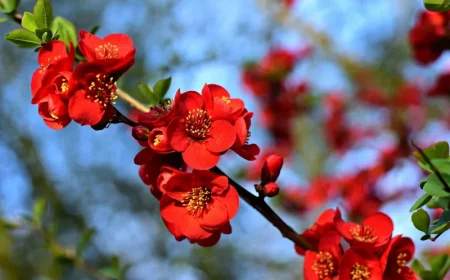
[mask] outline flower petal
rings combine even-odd
[[[204,210],[203,214],[198,220],[198,222],[203,229],[208,230],[215,230],[219,229],[229,221],[227,209],[225,205],[219,200],[213,198],[211,202],[207,204],[209,206],[207,210]]]
[[[170,142],[171,147],[176,151],[181,152],[185,151],[189,146],[189,137],[185,130],[185,126],[180,120],[180,118],[176,118],[172,120],[167,128],[167,136]]]
[[[209,138],[205,141],[206,147],[209,151],[218,153],[223,152],[230,148],[234,143],[236,138],[236,134],[234,129],[232,125],[227,121],[221,120],[216,120],[211,125],[210,131],[208,134]]]
[[[69,116],[76,122],[82,125],[94,125],[98,123],[102,118],[105,112],[102,107],[99,103],[92,102],[90,99],[86,98],[85,91],[79,89],[72,97],[69,102]]]
[[[220,158],[219,154],[208,151],[204,145],[198,142],[191,142],[189,146],[182,154],[183,159],[188,166],[194,169],[205,170],[209,169],[215,166],[219,162]]]
[[[189,215],[185,207],[183,207],[180,203],[175,200],[164,194],[161,199],[160,202],[160,213],[162,218],[166,221],[170,223],[179,224],[179,226],[188,215],[189,217]]]

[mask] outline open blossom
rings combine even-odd
[[[380,261],[374,253],[363,251],[357,251],[351,247],[345,252],[340,265],[339,270],[339,280],[382,280],[382,273]]]
[[[352,247],[352,248],[374,253],[382,250],[388,246],[393,230],[393,224],[391,218],[385,214],[381,213],[377,213],[364,219],[361,224],[357,224],[350,222],[344,222],[340,216],[336,216],[334,219],[336,226],[336,228],[344,238]]]
[[[317,252],[313,251],[306,251],[305,255],[304,268],[304,274],[305,280],[309,280],[338,279],[339,271],[339,265],[341,261],[342,257],[342,249],[340,243],[341,239],[340,235],[336,233],[331,233],[321,238],[317,248],[318,250]]]
[[[256,160],[256,156],[260,154],[260,148],[255,144],[249,144],[249,139],[251,135],[250,131],[251,123],[251,118],[253,117],[253,113],[246,110],[244,110],[241,116],[236,120],[234,124],[234,128],[236,132],[236,140],[231,149],[241,157],[250,161]]]
[[[169,124],[175,117],[179,116],[180,110],[179,111],[180,96],[181,94],[179,89],[175,95],[174,100],[170,99],[166,101],[162,104],[157,106],[152,106],[149,112],[145,113],[140,113],[138,116],[138,123],[150,129],[161,127],[167,127]]]
[[[412,280],[417,279],[412,269],[406,266],[414,257],[414,252],[415,248],[414,244],[410,238],[403,237],[400,235],[396,235],[391,241],[388,247],[383,254],[381,258],[381,264],[384,271],[383,280]]]
[[[209,88],[206,84],[201,93],[209,93],[202,96],[198,92],[191,91],[181,94],[180,110],[180,116],[172,120],[167,129],[167,134],[170,140],[170,144],[175,151],[182,153],[182,156],[187,165],[191,168],[205,170],[214,167],[218,162],[220,158],[220,154],[227,151],[234,143],[236,138],[236,134],[232,125],[229,121],[222,119],[213,119],[213,115],[224,118],[228,116],[221,113],[216,115],[214,103],[210,98]]]
[[[181,233],[191,241],[207,245],[201,241],[218,241],[218,234],[230,231],[229,222],[236,214],[239,206],[239,197],[237,192],[233,187],[229,185],[227,177],[218,175],[207,171],[194,170],[192,173],[174,173],[164,185],[164,191],[161,201],[160,208],[162,217],[166,222],[177,225]],[[215,240],[208,240],[213,237]]]

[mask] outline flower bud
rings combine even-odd
[[[277,195],[279,192],[279,186],[274,182],[268,182],[264,187],[264,192],[265,196],[269,197],[273,197]]]
[[[261,181],[262,183],[275,182],[277,179],[280,173],[281,169],[283,165],[283,159],[280,155],[276,154],[272,154],[267,157],[262,168],[261,173]]]
[[[144,126],[138,125],[134,127],[133,127],[132,131],[132,135],[136,140],[141,141],[146,141],[148,138],[148,134],[149,136],[150,130]]]

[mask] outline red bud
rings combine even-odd
[[[264,194],[268,197],[273,197],[277,195],[278,195],[279,191],[279,186],[274,182],[268,182],[264,187]]]
[[[132,135],[136,140],[141,141],[145,141],[148,139],[148,135],[149,135],[150,131],[149,129],[143,126],[138,125],[138,126],[133,127],[132,131]]]
[[[262,168],[261,173],[261,181],[262,183],[275,182],[277,179],[280,173],[281,169],[283,165],[283,159],[280,155],[276,154],[272,154],[267,157]]]

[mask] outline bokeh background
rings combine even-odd
[[[118,256],[123,265],[131,265],[126,274],[127,279],[302,279],[302,258],[296,254],[290,241],[282,238],[278,231],[255,211],[242,202],[238,215],[232,222],[233,234],[222,237],[214,248],[204,248],[184,242],[176,242],[161,222],[157,202],[139,178],[133,159],[139,148],[126,126],[114,125],[100,132],[73,124],[61,131],[48,129],[37,114],[37,108],[30,104],[30,82],[32,73],[37,67],[36,54],[0,40],[0,214],[6,221],[15,221],[31,215],[36,198],[45,198],[49,204],[44,216],[44,223],[58,229],[56,236],[59,243],[70,248],[75,246],[85,228],[95,228],[97,232],[84,255],[86,262],[96,267],[108,266],[112,256]],[[290,79],[308,82],[312,96],[319,97],[328,92],[338,92],[350,98],[355,92],[354,77],[338,57],[350,58],[375,73],[377,87],[388,88],[399,78],[419,83],[421,87],[430,86],[438,73],[448,68],[449,55],[444,55],[438,62],[427,68],[417,66],[412,60],[407,40],[408,33],[423,5],[419,0],[381,0],[377,1],[343,0],[326,1],[298,0],[288,12],[289,16],[301,20],[301,26],[279,19],[278,4],[268,0],[192,0],[188,1],[158,0],[53,0],[54,14],[70,19],[80,29],[89,30],[98,23],[101,27],[97,35],[103,36],[117,31],[132,36],[137,48],[136,64],[122,80],[121,85],[128,93],[137,94],[136,82],[152,82],[172,75],[171,96],[178,90],[200,90],[205,83],[217,83],[228,89],[232,96],[242,98],[250,110],[255,112],[252,134],[253,143],[258,143],[263,151],[274,146],[271,136],[264,128],[259,103],[243,86],[241,75],[244,63],[260,60],[275,46],[294,50],[311,45],[313,52],[297,65]],[[323,137],[314,125],[291,128],[297,131],[293,159],[283,171],[280,180],[280,186],[306,185],[318,174],[351,172],[375,162],[379,155],[377,147],[389,145],[395,137],[387,131],[350,149],[343,155],[332,155],[326,160],[317,161],[324,156],[319,144]],[[0,279],[96,279],[87,273],[54,258],[40,234],[28,228],[22,228],[12,231],[0,227]],[[419,242],[420,234],[412,226],[408,209],[421,192],[415,192],[423,175],[413,161],[405,160],[387,174],[380,184],[380,189],[389,193],[401,189],[405,194],[404,198],[384,205],[381,210],[392,216],[396,232],[414,238],[419,252],[431,244]],[[284,218],[298,231],[306,229],[323,209],[341,205],[337,199],[305,214],[285,210],[276,199],[273,204]],[[413,134],[418,143],[431,143],[440,140],[450,140],[447,122],[438,118],[431,119]],[[229,154],[218,165],[250,189],[255,182],[245,179],[250,163]],[[350,116],[356,122],[379,123],[385,120],[385,110],[358,106]],[[14,22],[0,23],[0,37],[16,27]],[[23,0],[19,11],[32,10],[35,1]],[[120,103],[122,111],[132,113],[129,105]],[[320,119],[320,114],[309,114],[306,120]],[[445,236],[438,241],[441,247],[447,242]],[[311,28],[318,33],[307,32]]]

